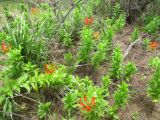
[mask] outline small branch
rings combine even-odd
[[[18,114],[16,113],[10,112],[0,111],[0,113],[3,113],[11,115],[20,117],[26,120],[30,120],[32,119]]]
[[[80,64],[82,65],[77,65],[76,68],[84,66],[87,66],[89,64]]]
[[[138,39],[132,43],[131,44],[127,49],[123,56],[123,61],[129,53],[132,48],[135,44],[141,40],[142,39]]]
[[[33,101],[39,104],[39,102],[33,99],[28,97],[21,94],[17,95],[20,96],[32,101]]]

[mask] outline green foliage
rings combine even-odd
[[[136,73],[137,69],[134,63],[130,62],[129,61],[127,65],[125,65],[124,72],[124,78],[125,80],[129,80],[130,79],[132,75]]]
[[[89,60],[91,51],[92,51],[93,45],[93,40],[92,36],[93,32],[91,28],[85,27],[81,32],[81,46],[78,52],[78,59],[82,62],[87,62]]]
[[[10,41],[9,41],[13,48],[18,48],[20,44],[22,46],[22,50],[21,55],[24,56],[24,61],[27,62],[28,60],[35,61],[41,61],[43,59],[44,61],[45,53],[45,42],[43,38],[42,40],[42,35],[38,34],[38,30],[35,30],[33,26],[33,29],[29,19],[25,19],[29,17],[27,13],[23,13],[21,17],[18,17],[14,19],[14,20],[11,24],[9,23],[8,22],[5,28],[5,31]]]
[[[70,112],[71,111],[75,111],[77,107],[80,111],[82,115],[84,115],[87,120],[98,120],[105,115],[105,113],[107,110],[108,102],[104,99],[107,94],[104,96],[103,94],[107,91],[105,91],[101,88],[98,87],[94,85],[92,81],[87,78],[89,77],[83,78],[85,79],[81,79],[77,77],[76,77],[73,83],[70,87],[70,90],[68,94],[64,97],[65,103],[64,107],[66,108],[66,107],[70,109],[66,109],[64,110],[68,110],[69,114]],[[94,96],[95,98],[95,107],[94,105],[91,109],[91,111],[86,111],[82,109],[85,106],[81,106],[80,101],[81,98],[82,100],[82,102],[87,105],[90,104],[93,98]],[[86,96],[86,100],[84,100],[84,96]]]
[[[117,113],[119,108],[124,108],[125,107],[129,97],[129,87],[128,89],[129,85],[127,83],[123,82],[119,85],[118,84],[118,88],[115,92],[113,96],[114,98],[114,105],[110,107],[109,112],[109,114],[110,118],[114,119],[118,119]]]
[[[149,63],[151,67],[153,67],[155,72],[154,73],[152,77],[149,81],[148,85],[147,90],[148,95],[150,96],[153,102],[159,102],[160,100],[160,88],[159,90],[160,86],[160,59],[157,57],[153,59],[151,59],[150,63]]]
[[[40,10],[38,14],[39,14],[37,21],[38,21],[36,24],[37,33],[35,34],[38,36],[42,36],[43,34],[43,38],[44,36],[47,40],[52,38],[53,36],[53,31],[56,29],[54,29],[56,24],[55,17],[53,14],[53,12],[52,8],[49,4],[45,3],[41,4],[40,3],[40,8],[39,8]]]
[[[36,91],[38,93],[41,88],[43,88],[43,89],[55,86],[61,86],[68,85],[72,83],[72,77],[67,75],[65,68],[62,66],[63,67],[58,67],[60,68],[53,73],[55,74],[42,74],[44,73],[39,74],[39,71],[35,69],[32,74],[29,72],[33,69],[34,65],[30,65],[30,63],[27,63],[29,64],[24,66],[30,66],[26,68],[26,73],[23,73],[19,78],[15,79],[10,79],[6,74],[6,77],[1,79],[3,79],[3,85],[0,89],[0,104],[4,106],[5,104],[5,100],[10,98],[10,99],[15,97],[19,95],[15,94],[16,93],[20,94],[23,90],[23,92],[31,93],[32,91]],[[29,68],[31,69],[28,69]]]
[[[49,108],[51,104],[51,102],[46,102],[48,103],[40,103],[38,106],[38,114],[39,118],[42,118],[40,119],[45,118],[49,115],[50,109]]]
[[[108,90],[110,83],[111,85],[111,81],[109,76],[107,75],[105,76],[103,76],[102,79],[102,84],[103,82],[102,86],[104,90],[104,94],[107,96],[109,96],[109,88]]]
[[[158,33],[158,32],[160,29],[160,16],[154,16],[148,23],[144,25],[144,30],[145,32],[153,35],[157,33]]]
[[[73,57],[72,53],[68,52],[69,53],[65,53],[64,56],[65,63],[70,66],[73,64]]]
[[[126,18],[124,14],[121,14],[118,19],[117,18],[113,25],[113,30],[116,34],[118,32],[124,27],[125,23],[126,19],[125,21]]]
[[[71,26],[70,22],[66,21],[62,27],[60,28],[59,33],[59,38],[60,42],[61,42],[65,45],[63,46],[70,47],[71,47],[72,43],[71,33],[72,34]]]
[[[76,93],[79,91],[75,91],[67,93],[67,95],[63,98],[64,106],[64,111],[65,109],[68,113],[68,116],[71,116],[71,113],[73,113],[77,106],[76,103],[78,98],[78,94]]]
[[[120,16],[119,17],[115,19],[114,17],[110,18],[108,18],[106,19],[107,29],[109,28],[112,29],[113,33],[111,34],[119,32],[124,26],[125,24],[125,15],[124,14],[120,14]]]
[[[131,35],[131,41],[133,42],[137,40],[139,38],[140,34],[138,28],[134,28],[134,30],[132,34]]]
[[[114,94],[113,97],[114,95],[114,99],[115,101],[114,106],[118,108],[119,107],[123,107],[121,108],[125,107],[125,105],[127,102],[129,95],[129,87],[128,89],[129,85],[127,83],[123,82],[119,85],[118,84],[118,88],[117,90]]]
[[[3,75],[6,76],[10,77],[11,78],[17,78],[21,76],[23,72],[24,71],[22,66],[24,65],[23,60],[23,56],[21,56],[21,53],[22,47],[17,48],[19,49],[15,49],[9,50],[11,51],[7,54],[8,58],[6,62],[7,66],[8,65],[4,71]]]
[[[107,42],[108,41],[104,41],[102,42],[100,42],[97,47],[97,51],[95,53],[92,58],[92,65],[96,68],[98,68],[101,62],[102,62],[106,59],[106,55],[108,46],[107,45],[109,44],[106,44]],[[106,42],[105,44],[104,42],[105,42]]]
[[[120,31],[125,24],[125,17],[123,15],[119,15],[121,16],[117,19],[116,20],[107,18],[106,23],[106,25],[107,29],[104,29],[102,34],[101,39],[97,46],[97,50],[93,56],[92,60],[92,64],[95,68],[99,68],[98,67],[100,64],[101,63],[108,57],[108,53],[110,49],[111,51],[112,46],[112,42],[113,36],[116,32]]]
[[[96,97],[96,101],[95,99],[96,104],[92,109],[90,112],[86,111],[82,111],[81,109],[81,112],[85,115],[86,119],[91,120],[100,120],[101,117],[104,117],[105,113],[107,110],[108,103],[104,98],[103,93],[104,93],[103,89],[93,86],[88,86],[87,89],[88,90],[84,93],[87,97],[90,103],[90,100],[94,97]]]
[[[80,4],[78,4],[74,10],[73,12],[73,16],[74,26],[77,33],[78,31],[79,30],[80,30],[82,23],[82,16],[83,18],[82,13],[82,8]],[[77,1],[76,0],[76,2],[77,2]]]
[[[119,3],[115,3],[117,4],[113,7],[113,18],[115,19],[119,18],[122,13],[121,5]]]
[[[123,55],[122,57],[122,52],[120,48],[119,47],[115,47],[112,55],[112,64],[110,74],[112,75],[110,75],[112,79],[119,80],[122,76],[122,59]]]
[[[148,50],[147,49],[149,48],[149,45],[150,39],[146,38],[143,40],[143,45],[144,49]]]

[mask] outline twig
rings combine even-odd
[[[56,30],[55,33],[56,35],[57,33],[59,29],[57,29],[61,26],[62,22],[63,24],[64,22],[67,17],[71,12],[82,0],[78,0],[76,4],[72,7],[64,17],[60,23],[55,30]]]
[[[35,102],[39,104],[40,102],[37,101],[33,99],[28,97],[21,94],[18,95],[27,99]]]
[[[123,61],[129,53],[131,49],[133,46],[134,45],[142,39],[138,39],[132,43],[131,44],[127,49],[123,56]]]
[[[0,111],[2,113],[8,114],[20,117],[25,119],[26,120],[30,120],[32,119],[18,114],[16,113],[10,112]]]

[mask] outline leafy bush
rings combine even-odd
[[[71,34],[72,36],[71,24],[70,23],[66,21],[62,27],[60,28],[59,33],[59,38],[60,42],[61,42],[65,45],[63,46],[70,47],[72,45],[72,41]]]
[[[4,40],[8,41],[11,45],[14,48],[18,48],[20,44],[22,47],[21,55],[24,57],[24,62],[32,61],[33,62],[38,61],[36,62],[46,59],[46,40],[47,42],[48,38],[51,38],[54,24],[54,20],[52,15],[51,8],[48,6],[47,8],[48,12],[43,12],[43,13],[38,11],[39,18],[35,21],[33,23],[32,17],[34,20],[34,14],[33,16],[29,16],[28,9],[23,7],[22,14],[21,16],[17,16],[14,20],[10,21],[7,21],[7,23],[5,27],[4,28],[4,34],[6,38]]]
[[[151,98],[153,102],[159,102],[160,100],[160,88],[159,90],[160,84],[160,59],[157,57],[152,59],[151,60],[149,64],[154,70],[155,71],[152,78],[149,80],[147,91],[148,94]]]
[[[125,65],[124,70],[124,78],[125,80],[129,80],[130,79],[132,75],[136,73],[137,69],[134,63],[130,62],[127,62],[129,63]]]
[[[119,108],[124,108],[125,107],[129,97],[129,91],[128,87],[129,85],[127,83],[123,82],[119,85],[118,86],[117,92],[116,90],[113,96],[114,98],[114,105],[110,107],[109,112],[110,117],[113,119],[118,119],[117,113]]]
[[[6,68],[5,70],[4,68],[4,77],[6,76],[10,78],[15,78],[15,79],[19,77],[23,74],[24,70],[25,69],[21,66],[24,66],[23,58],[24,59],[22,55],[21,57],[21,53],[22,47],[17,48],[19,49],[15,49],[9,50],[11,51],[7,54],[8,58],[6,62],[7,66],[8,65]]]
[[[38,114],[39,118],[43,119],[41,118],[47,118],[47,114],[48,116],[50,111],[49,108],[51,104],[52,103],[48,102],[46,103],[40,103],[38,106]]]
[[[145,26],[144,24],[144,31],[147,33],[152,34],[156,34],[160,29],[159,30],[160,26],[160,16],[156,16],[150,20]]]
[[[110,75],[112,79],[119,80],[121,77],[122,79],[122,52],[120,48],[119,47],[115,47],[112,55],[112,64],[110,74],[112,75]]]
[[[93,30],[91,28],[87,27],[83,28],[85,29],[82,29],[81,33],[81,37],[82,43],[81,41],[81,46],[78,52],[78,58],[81,62],[85,62],[89,60],[90,56],[90,54],[93,48],[93,43],[94,45],[92,35],[93,34]]]
[[[139,38],[140,34],[138,28],[134,28],[134,30],[132,34],[131,35],[131,41],[133,42],[137,40]]]

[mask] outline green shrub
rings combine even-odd
[[[134,28],[134,30],[132,34],[131,35],[131,42],[133,42],[137,40],[139,38],[140,34],[138,28]]]
[[[124,108],[125,107],[129,97],[129,87],[128,89],[129,85],[127,83],[123,82],[119,85],[118,86],[117,92],[116,90],[113,96],[114,98],[114,105],[110,107],[109,112],[109,114],[110,118],[115,119],[119,119],[118,115],[117,114],[117,113],[120,108]]]
[[[125,65],[124,70],[124,78],[125,80],[129,80],[130,79],[132,75],[136,73],[137,69],[134,63],[130,62],[129,62]]]
[[[122,59],[123,55],[122,57],[122,52],[120,48],[119,47],[115,47],[113,51],[112,58],[112,62],[110,74],[112,75],[110,75],[112,79],[118,80],[122,78]]]
[[[160,16],[155,16],[152,20],[148,21],[150,22],[145,25],[144,26],[144,31],[147,33],[155,35],[160,29]]]
[[[46,119],[49,114],[50,110],[49,108],[51,104],[51,102],[46,102],[48,103],[40,103],[38,106],[38,114],[39,118],[42,118],[40,119],[45,118]]]
[[[157,56],[156,58],[151,59],[149,65],[154,69],[154,73],[151,79],[149,80],[147,90],[148,96],[150,96],[153,102],[159,102],[160,100],[160,88],[159,90],[160,84],[160,60]]]
[[[81,32],[81,46],[78,52],[78,59],[82,62],[87,62],[89,60],[91,52],[92,52],[93,46],[94,45],[93,41],[93,37],[92,36],[93,32],[91,28],[85,27]]]

